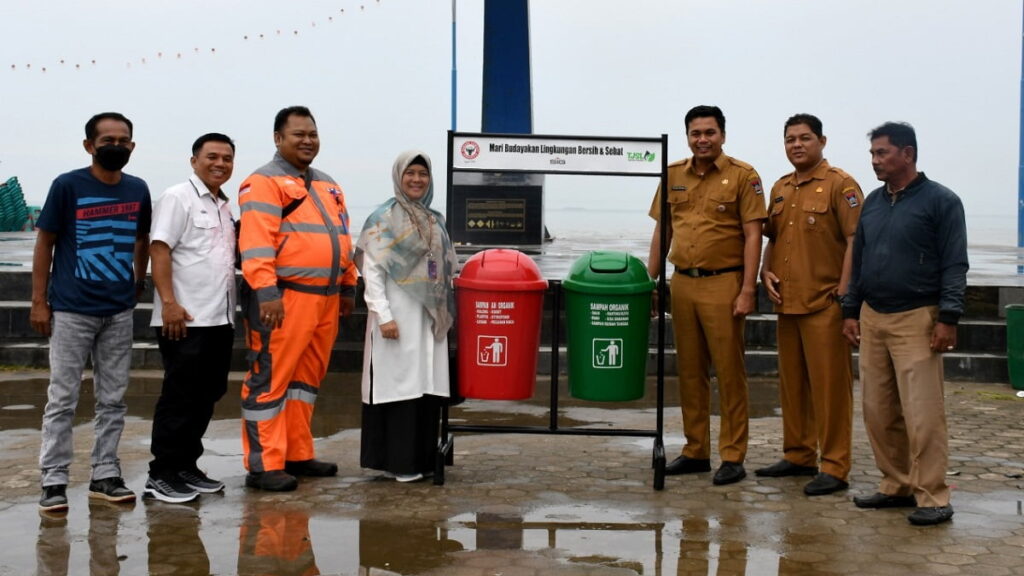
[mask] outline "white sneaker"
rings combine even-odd
[[[411,482],[415,482],[423,479],[424,477],[422,473],[418,473],[414,474],[395,474],[395,480],[399,482],[407,483]]]

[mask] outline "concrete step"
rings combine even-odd
[[[1006,320],[963,318],[958,329],[958,348],[963,351],[1006,355]],[[29,322],[30,303],[26,302],[0,302],[0,347],[8,340],[45,340],[42,336],[32,329]],[[753,314],[747,317],[745,340],[747,347],[776,347],[776,314]],[[342,342],[361,343],[364,337],[368,311],[360,303],[352,316],[343,320],[338,338]],[[149,326],[152,314],[152,304],[139,304],[134,313],[134,336],[136,340],[145,341],[155,340],[154,329]],[[541,342],[551,344],[551,320],[550,311],[546,311],[542,318]],[[666,317],[666,346],[674,346],[674,339],[671,327],[671,317]],[[657,322],[652,320],[648,331],[650,344],[657,342]],[[567,341],[567,324],[563,316],[561,323],[560,339],[563,343]],[[244,338],[242,331],[238,329],[236,338],[240,340]],[[235,326],[242,326],[240,315]]]
[[[1010,304],[1024,303],[1024,287],[1014,286],[968,285],[966,295],[965,317],[976,319],[987,319],[991,320],[1005,318],[1005,306]],[[20,270],[16,271],[0,270],[0,301],[17,302],[31,301],[31,272]],[[763,290],[759,286],[758,293],[757,312],[770,313],[773,309]],[[152,288],[148,288],[141,302],[152,302]],[[545,307],[550,309],[551,297],[545,297]]]
[[[968,310],[974,313],[962,318],[958,333],[958,351],[945,356],[947,379],[1007,383],[1005,303],[1024,302],[1024,290],[1011,287],[974,286],[968,288]],[[28,272],[0,272],[0,364],[39,367],[48,366],[48,342],[29,325],[31,278]],[[775,335],[776,315],[772,313],[756,313],[748,317],[746,325],[747,367],[751,375],[770,375],[777,373],[776,339]],[[361,371],[362,351],[367,315],[359,290],[357,296],[357,309],[351,317],[343,320],[330,365],[332,371]],[[151,293],[145,296],[135,312],[133,368],[158,370],[162,367],[153,329],[149,325],[152,313]],[[550,290],[546,297],[541,327],[541,356],[538,373],[550,373],[552,294]],[[666,373],[672,375],[676,373],[671,318],[666,318]],[[246,370],[244,337],[240,328],[236,333],[232,370]],[[648,374],[655,374],[657,322],[652,320],[648,333],[649,343]],[[563,317],[558,341],[561,371],[565,370],[566,323]],[[771,310],[771,306],[761,293],[758,310]]]
[[[1009,382],[1006,355],[965,352],[956,352],[943,355],[947,381],[985,382]],[[44,367],[49,366],[49,344],[45,341],[35,340],[31,341],[10,341],[0,344],[0,364],[13,366]],[[358,372],[362,370],[363,354],[362,343],[339,342],[333,348],[329,369],[333,372]],[[777,352],[772,348],[748,348],[745,357],[748,374],[752,376],[769,376],[777,374]],[[154,342],[138,341],[133,344],[132,365],[133,370],[162,370],[162,364],[158,348]],[[242,341],[236,341],[232,357],[232,371],[247,371],[246,350]],[[543,344],[539,350],[537,373],[547,375],[551,373],[551,347]],[[672,347],[665,350],[665,375],[677,376],[675,351]],[[657,348],[651,347],[648,353],[646,372],[652,376],[657,374]],[[560,346],[559,351],[559,373],[564,376],[568,366],[565,346]],[[857,353],[853,359],[855,375],[857,372]]]

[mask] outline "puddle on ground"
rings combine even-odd
[[[524,512],[492,511],[463,514],[438,522],[412,519],[342,518],[325,515],[308,504],[249,499],[233,518],[216,517],[204,506],[142,502],[131,508],[90,502],[87,517],[80,514],[62,518],[42,517],[33,547],[21,548],[10,559],[14,566],[30,566],[34,561],[38,574],[76,574],[75,566],[89,566],[92,574],[221,574],[260,575],[351,574],[407,575],[463,573],[497,574],[503,571],[575,575],[614,574],[793,574],[807,570],[770,548],[718,537],[719,518],[696,518],[649,521],[625,511],[581,506],[550,507]]]
[[[547,426],[549,422],[550,398],[550,379],[539,376],[536,391],[531,399],[519,401],[470,400],[464,405],[452,409],[453,423],[481,425],[522,426]],[[317,437],[327,437],[340,431],[359,427],[361,408],[360,373],[329,373],[322,384],[313,421],[313,434]],[[20,381],[0,381],[0,431],[18,429],[39,429],[46,400],[47,382],[45,372],[38,377]],[[647,393],[640,400],[625,402],[593,402],[572,398],[567,391],[567,378],[561,377],[559,384],[559,427],[578,426],[580,421],[567,417],[573,408],[628,409],[653,409],[657,407],[655,381],[650,378]],[[125,399],[129,416],[150,420],[162,385],[161,378],[154,376],[134,376]],[[750,418],[779,416],[777,379],[757,378],[750,381]],[[242,373],[233,373],[225,396],[216,405],[214,419],[234,419],[239,417],[239,399]],[[74,423],[78,425],[92,420],[94,399],[92,379],[87,377],[82,383],[79,404]],[[665,414],[671,418],[678,418],[678,391],[676,378],[665,378]],[[717,386],[713,385],[712,414],[718,414]]]
[[[954,491],[952,501],[955,511],[955,521],[959,524],[967,524],[977,526],[988,526],[995,521],[1002,520],[1021,521],[1024,517],[1024,491],[996,491],[980,494],[961,491]]]
[[[310,574],[421,575],[521,573],[580,576],[685,574],[702,575],[799,575],[829,572],[828,550],[836,550],[847,536],[857,543],[858,536],[828,529],[807,530],[811,519],[772,512],[731,509],[683,512],[582,502],[526,506],[502,502],[436,520],[398,511],[395,498],[379,498],[376,481],[350,483],[343,491],[362,491],[368,496],[360,505],[333,505],[332,489],[299,500],[232,490],[225,494],[203,495],[199,503],[173,504],[144,501],[128,506],[88,500],[82,484],[68,490],[73,509],[68,515],[36,517],[34,502],[15,505],[0,512],[0,539],[5,545],[0,572],[58,574],[102,574],[178,574],[303,575]],[[1002,491],[985,494],[955,493],[956,518],[947,530],[987,526],[1007,533],[1021,526],[1021,492]],[[880,512],[869,522],[872,530],[894,530]],[[879,566],[901,573],[907,566],[875,559]]]

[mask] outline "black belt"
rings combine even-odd
[[[327,286],[311,286],[279,279],[277,283],[279,288],[288,289],[304,293],[328,296],[332,296],[338,294],[342,291],[343,286],[339,285]]]
[[[715,270],[711,270],[700,268],[678,269],[677,268],[676,273],[693,278],[697,278],[715,276],[727,273],[743,270],[743,266],[734,266]]]

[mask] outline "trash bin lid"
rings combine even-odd
[[[609,251],[594,251],[576,260],[570,269],[567,279],[563,283],[563,287],[570,291],[592,294],[635,294],[653,291],[655,284],[648,275],[646,267],[641,260],[625,252]]]
[[[475,254],[466,261],[458,277],[453,280],[456,287],[491,291],[519,292],[524,291],[545,291],[549,283],[543,277],[536,263],[524,253],[509,249],[490,249]]]

